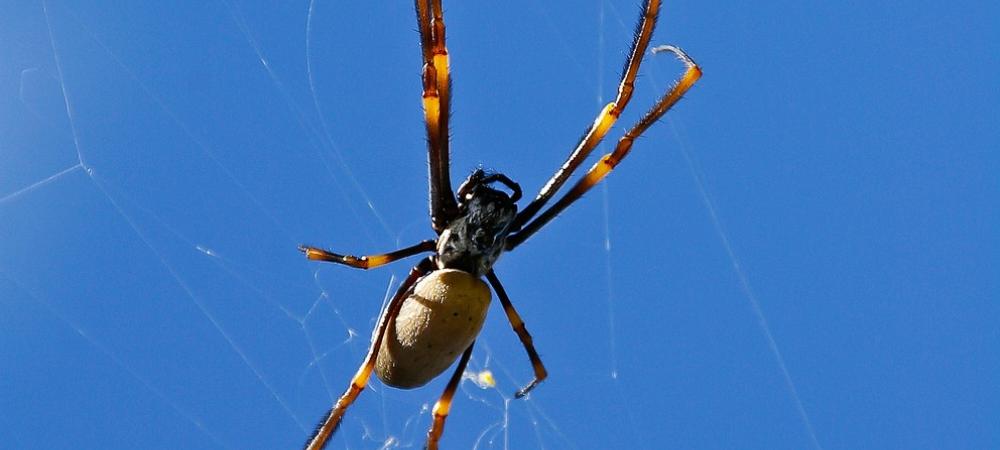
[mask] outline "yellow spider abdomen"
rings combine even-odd
[[[375,371],[380,380],[391,386],[401,388],[414,388],[424,385],[446,369],[473,343],[483,324],[491,298],[490,290],[482,280],[467,272],[453,269],[435,270],[418,281],[412,292],[405,300],[396,319],[389,323],[376,360]]]

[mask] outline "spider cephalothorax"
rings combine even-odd
[[[374,372],[386,385],[409,389],[424,385],[459,360],[447,385],[433,409],[433,422],[427,436],[426,449],[437,450],[453,398],[464,373],[491,300],[490,286],[496,295],[509,322],[524,347],[533,368],[534,378],[514,394],[517,398],[523,397],[548,376],[524,323],[492,268],[502,253],[513,250],[602,180],[628,155],[636,138],[662,117],[701,76],[700,68],[676,46],[657,46],[651,51],[673,53],[687,66],[683,75],[619,140],[613,151],[605,155],[553,204],[545,206],[600,143],[630,101],[640,64],[650,44],[661,0],[644,0],[636,31],[615,99],[602,109],[566,161],[522,210],[515,205],[522,195],[519,185],[502,174],[476,169],[455,193],[450,180],[449,129],[451,82],[441,0],[415,0],[423,61],[422,75],[424,116],[427,135],[431,227],[438,237],[387,253],[362,256],[344,255],[314,247],[299,246],[309,259],[337,263],[361,269],[372,269],[419,253],[434,252],[413,267],[384,308],[365,359],[351,383],[326,416],[306,446],[311,450],[322,449]],[[511,192],[493,188],[499,182]]]
[[[477,168],[460,187],[457,193],[458,208],[459,214],[440,235],[437,241],[437,264],[439,268],[459,269],[480,276],[485,275],[491,268],[504,249],[507,237],[513,230],[511,226],[517,215],[517,201],[521,196],[520,187],[503,174],[489,173]],[[490,186],[499,181],[512,191],[511,195]]]

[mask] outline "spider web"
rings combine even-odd
[[[3,395],[13,414],[0,415],[0,429],[14,448],[115,448],[142,442],[145,448],[284,448],[301,445],[361,362],[379,309],[410,266],[405,262],[369,273],[307,262],[294,250],[300,242],[356,253],[385,251],[429,237],[423,129],[418,99],[417,44],[410,7],[376,8],[328,2],[274,6],[232,1],[163,5],[69,6],[46,1],[16,6],[9,68],[0,80],[7,102],[0,174],[0,299],[6,336]],[[532,334],[552,377],[525,401],[510,395],[532,375],[527,359],[501,313],[489,316],[448,423],[443,444],[451,448],[660,448],[661,439],[681,444],[698,436],[677,431],[704,418],[689,413],[751,402],[762,408],[788,409],[787,396],[764,346],[739,356],[725,345],[760,333],[727,300],[743,295],[724,265],[732,256],[718,246],[711,219],[706,216],[681,154],[662,151],[684,131],[682,111],[677,123],[651,130],[644,162],[617,176],[496,267]],[[634,18],[600,1],[565,14],[540,2],[488,6],[450,5],[447,15],[456,86],[452,173],[456,179],[478,165],[506,172],[532,193],[562,160],[581,127],[590,122],[615,75]],[[447,377],[421,389],[400,392],[373,381],[351,409],[330,448],[421,448],[433,405]],[[658,94],[678,67],[668,57],[646,64],[637,104]],[[696,378],[721,366],[741,367],[728,389],[738,400],[723,399],[717,384]],[[665,203],[684,221],[638,216],[630,205],[638,191],[646,208]],[[704,404],[692,405],[684,390],[695,390]],[[484,373],[494,374],[495,387],[478,382]],[[696,249],[711,246],[709,257],[693,258]],[[802,436],[799,424],[779,425]],[[684,236],[689,243],[679,247],[671,236]]]

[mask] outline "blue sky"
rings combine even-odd
[[[496,266],[552,376],[525,401],[510,395],[530,378],[530,364],[497,307],[491,312],[469,367],[495,373],[495,390],[464,382],[442,443],[447,448],[993,448],[1000,446],[997,278],[1000,118],[998,7],[987,2],[781,2],[724,5],[666,1],[653,43],[681,45],[704,67],[705,76],[664,122],[652,128],[611,178]],[[294,250],[300,242],[356,253],[385,251],[429,237],[418,45],[411,4],[351,5],[340,2],[227,2],[9,2],[0,21],[0,405],[0,433],[11,448],[283,448],[299,446],[359,365],[384,294],[413,261],[365,273],[306,261]],[[503,171],[533,194],[556,169],[616,86],[638,1],[446,3],[454,80],[453,177],[457,181],[478,166]],[[417,391],[398,391],[374,383],[354,405],[331,448],[420,448],[443,378]],[[644,62],[633,104],[609,137],[615,138],[683,69],[674,59],[660,56]]]

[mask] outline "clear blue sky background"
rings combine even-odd
[[[998,265],[1000,12],[992,2],[706,2],[667,0],[654,42],[681,44],[704,68],[705,76],[664,122],[653,128],[603,189],[596,190],[496,267],[527,324],[552,375],[527,401],[509,398],[531,376],[527,359],[498,309],[492,310],[471,367],[496,374],[496,390],[464,383],[443,441],[446,448],[787,448],[999,448],[1000,433]],[[410,2],[326,2],[256,2],[231,0],[202,2],[3,2],[0,24],[0,435],[8,448],[294,448],[304,441],[359,364],[387,286],[407,272],[409,261],[368,273],[305,261],[294,249],[303,242],[351,252],[383,251],[429,237],[417,36]],[[454,74],[453,175],[457,180],[479,165],[505,172],[533,193],[557,167],[615,87],[639,1],[446,2]],[[445,379],[416,391],[388,390],[375,381],[352,409],[331,448],[419,447]],[[683,67],[662,55],[644,63],[636,97],[621,125],[632,123]],[[769,343],[768,331],[781,352],[783,367]]]

